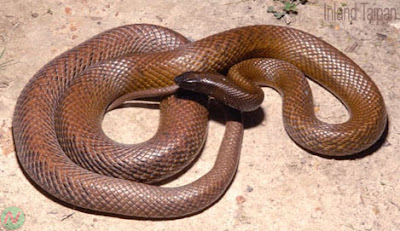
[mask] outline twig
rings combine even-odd
[[[4,49],[2,51],[0,55],[0,60],[2,58],[5,52],[6,48],[5,46]]]
[[[2,63],[0,63],[0,70],[6,67],[14,65],[18,63],[19,62],[14,62],[14,60],[12,59],[7,61],[6,61]]]
[[[76,213],[72,213],[68,215],[61,219],[61,221],[63,221],[69,218],[75,214]]]
[[[0,64],[0,70],[4,69],[5,67],[17,64],[19,62],[14,62],[14,60],[12,59],[10,60],[5,61],[1,63]],[[0,59],[4,56],[6,49],[6,47],[4,47],[0,54]]]
[[[400,206],[395,203],[391,201],[389,201],[390,203],[396,207],[397,207],[397,208],[400,212]]]
[[[239,4],[242,3],[252,1],[250,0],[243,0],[236,2],[232,2],[224,4],[225,5]]]

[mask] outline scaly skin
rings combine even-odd
[[[190,153],[195,155],[204,142],[207,118],[207,112],[202,105],[186,99],[168,98],[161,103],[160,127],[155,137],[144,144],[132,145],[118,145],[105,136],[101,129],[101,121],[108,106],[125,95],[135,92],[152,91],[156,92],[174,85],[174,77],[189,71],[226,73],[231,66],[246,59],[258,57],[271,57],[289,62],[324,86],[345,102],[352,113],[352,117],[356,117],[353,130],[330,131],[330,126],[323,127],[328,131],[315,133],[323,139],[331,139],[325,134],[343,132],[332,140],[338,148],[327,147],[323,153],[329,155],[346,155],[360,151],[372,145],[381,135],[386,123],[386,113],[383,100],[377,88],[370,78],[351,60],[332,46],[309,34],[289,28],[273,26],[255,26],[233,29],[189,44],[183,36],[165,28],[149,25],[129,25],[107,31],[66,52],[49,63],[34,76],[21,93],[14,113],[13,130],[17,154],[23,168],[32,179],[47,192],[68,203],[93,210],[146,218],[164,218],[181,217],[198,212],[215,202],[224,192],[234,176],[238,163],[243,128],[236,111],[229,113],[235,117],[228,119],[226,131],[215,165],[209,173],[190,184],[175,188],[166,188],[145,184],[141,182],[153,182],[170,176],[169,169],[176,172],[188,165],[186,161],[194,158]],[[360,107],[368,107],[369,114],[364,116],[354,112]],[[303,121],[295,119],[295,126],[302,126]],[[312,139],[303,143],[313,145]],[[173,114],[173,110],[182,110],[177,114]],[[136,179],[140,182],[134,182],[127,179]],[[298,137],[307,137],[307,133]],[[179,157],[173,161],[172,156]],[[369,104],[361,104],[360,100]]]

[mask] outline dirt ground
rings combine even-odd
[[[0,0],[0,210],[13,206],[21,208],[25,215],[25,222],[19,230],[251,230],[400,230],[400,157],[399,153],[400,121],[399,112],[400,86],[399,82],[400,56],[400,2],[396,0],[379,1],[347,0],[310,1],[305,5],[298,6],[298,15],[278,20],[267,11],[268,6],[281,6],[280,2],[269,0],[215,0],[211,1],[135,0],[104,0],[94,1],[82,0],[52,1]],[[27,180],[18,164],[14,150],[11,130],[12,114],[19,93],[36,71],[58,54],[109,28],[132,23],[150,23],[169,27],[194,40],[235,27],[254,24],[267,24],[286,25],[290,22],[288,26],[300,29],[320,37],[344,52],[363,68],[374,80],[383,94],[389,115],[389,125],[386,133],[376,146],[360,158],[339,160],[322,158],[311,154],[298,147],[287,135],[282,124],[280,95],[270,89],[265,89],[266,98],[260,110],[245,115],[246,127],[240,165],[234,181],[224,196],[214,205],[200,214],[181,219],[162,221],[138,220],[93,214],[71,208],[52,200],[38,190]],[[125,108],[108,113],[103,124],[106,132],[114,139],[128,143],[139,142],[152,136],[156,129],[159,114],[158,110],[142,108]],[[210,169],[214,161],[225,126],[212,120],[210,124],[209,135],[204,152],[191,170],[169,185],[182,185],[199,177]],[[327,122],[343,122],[348,116],[344,107],[332,96],[318,86],[312,84],[318,117]],[[358,8],[356,20],[327,18],[324,9],[328,6],[342,6],[345,2],[348,8]],[[363,10],[388,8],[397,13],[397,18],[387,21],[362,15]]]

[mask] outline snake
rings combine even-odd
[[[221,32],[196,41],[191,41],[175,31],[161,26],[146,24],[131,24],[110,29],[97,35],[61,54],[41,68],[24,87],[17,101],[12,122],[16,153],[21,167],[33,182],[55,198],[77,207],[112,214],[151,219],[156,218],[166,219],[184,217],[198,213],[209,207],[221,197],[232,182],[238,166],[244,128],[241,119],[241,111],[250,111],[258,108],[264,97],[261,87],[268,86],[275,88],[283,97],[283,121],[287,132],[294,141],[306,150],[328,156],[345,156],[361,152],[376,143],[386,127],[387,115],[383,98],[376,84],[357,64],[340,51],[317,37],[297,29],[272,25],[259,25],[240,27]],[[102,121],[105,113],[118,107],[127,100],[158,96],[160,100],[160,112],[159,127],[154,136],[147,141],[136,144],[121,144],[109,138],[102,129]],[[210,171],[191,183],[175,187],[159,186],[160,182],[170,179],[188,167],[198,155],[206,139],[209,113],[207,107],[210,97],[224,103],[226,122],[225,133],[215,162]],[[341,124],[330,124],[319,120],[315,115],[311,91],[305,76],[318,83],[335,95],[348,109],[351,118]]]

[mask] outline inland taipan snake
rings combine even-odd
[[[13,120],[13,132],[18,158],[26,173],[45,191],[66,202],[76,206],[109,213],[150,218],[168,218],[185,216],[198,212],[215,202],[224,192],[233,178],[238,164],[243,129],[239,111],[227,107],[226,130],[215,165],[207,174],[190,184],[174,188],[162,187],[152,184],[170,177],[185,168],[195,157],[203,145],[207,128],[208,112],[203,94],[194,93],[190,90],[208,94],[230,106],[244,111],[256,109],[264,98],[258,85],[268,85],[277,89],[283,97],[283,118],[286,130],[294,141],[306,149],[323,155],[340,156],[354,154],[371,146],[381,135],[386,125],[387,117],[383,99],[377,87],[366,73],[349,58],[327,43],[305,32],[285,27],[263,25],[238,28],[217,34],[195,42],[190,42],[180,34],[159,26],[141,24],[123,26],[106,31],[55,58],[41,69],[24,88],[18,100]],[[102,130],[102,119],[105,113],[128,99],[159,95],[165,95],[160,104],[161,115],[157,134],[147,142],[131,145],[117,143],[106,136]],[[303,73],[322,85],[339,98],[349,110],[350,119],[342,124],[330,124],[317,120],[314,114],[311,92],[303,77]],[[185,90],[179,90],[173,80]]]

